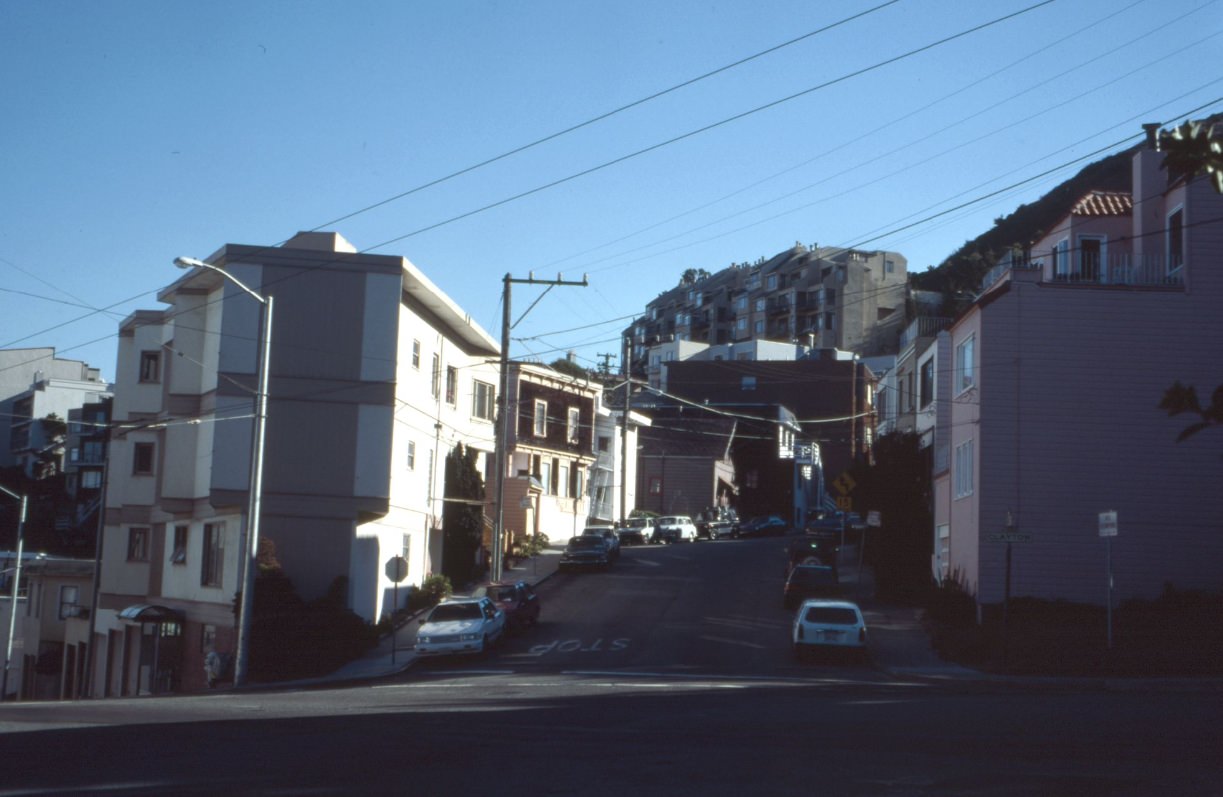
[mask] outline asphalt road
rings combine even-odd
[[[423,661],[399,678],[347,687],[0,707],[0,796],[66,794],[449,795],[453,794],[630,795],[636,794],[1073,795],[1223,794],[1223,693],[1210,684],[1117,691],[1106,686],[937,683],[892,678],[871,667],[836,661],[799,665],[790,659],[787,640],[788,613],[780,608],[781,541],[774,539],[626,549],[622,561],[607,573],[559,574],[542,585],[542,624],[480,660]]]

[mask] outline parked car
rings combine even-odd
[[[719,510],[706,510],[695,523],[700,538],[713,540],[723,537],[734,537],[738,531],[738,519],[734,510],[730,508],[723,508]]]
[[[799,564],[790,569],[783,588],[783,607],[791,610],[802,601],[809,598],[836,594],[839,586],[838,574],[835,568],[827,565]]]
[[[423,656],[453,654],[479,654],[487,651],[501,639],[506,629],[506,614],[488,597],[447,600],[435,606],[417,632],[415,647],[416,653]]]
[[[654,522],[652,518],[644,517],[627,518],[626,525],[616,530],[622,545],[626,542],[640,544],[645,544],[649,542],[654,532]]]
[[[577,568],[596,568],[606,569],[610,564],[611,558],[606,539],[601,535],[583,535],[570,538],[561,556],[558,568],[562,570],[567,570]]]
[[[789,527],[789,523],[778,515],[768,515],[754,518],[739,525],[739,536],[743,537],[784,535]]]
[[[783,575],[787,577],[794,566],[802,564],[817,564],[830,566],[836,571],[838,563],[838,548],[834,539],[808,534],[791,540],[787,547],[786,556],[786,563]]]
[[[667,516],[658,518],[655,522],[655,531],[651,541],[661,543],[670,543],[687,541],[691,542],[696,540],[698,536],[696,526],[688,516]]]
[[[620,541],[619,536],[613,528],[602,526],[586,527],[582,532],[582,536],[597,536],[602,538],[607,542],[609,555],[613,559],[618,558],[620,553]]]
[[[480,587],[473,593],[473,597],[487,597],[506,614],[507,630],[518,631],[537,623],[541,610],[540,598],[532,586],[523,581],[515,582],[496,582]]]
[[[816,649],[850,651],[864,658],[868,655],[867,642],[867,628],[862,614],[857,604],[847,601],[819,599],[809,599],[802,602],[795,616],[792,631],[792,648],[796,658],[802,659],[808,653]]]

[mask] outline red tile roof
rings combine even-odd
[[[1119,216],[1130,215],[1132,211],[1132,197],[1129,193],[1093,191],[1079,200],[1071,210],[1072,215],[1087,216]]]

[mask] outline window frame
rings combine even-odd
[[[1185,245],[1184,236],[1185,214],[1183,204],[1174,207],[1165,217],[1165,273],[1169,276],[1173,275],[1184,266],[1185,256]],[[1174,266],[1174,254],[1176,262]]]
[[[496,387],[492,384],[473,378],[473,390],[472,417],[492,422],[495,418],[496,408]],[[480,412],[482,404],[486,405],[484,412]]]
[[[935,391],[934,357],[930,357],[919,365],[919,396],[918,409],[924,411],[933,404]]]
[[[566,438],[567,442],[571,444],[578,444],[580,441],[581,419],[581,414],[580,407],[567,407]]]
[[[140,352],[138,379],[139,384],[161,384],[161,350],[144,350]]]
[[[547,437],[547,401],[539,399],[533,399],[533,406],[532,429],[534,437]]]
[[[132,458],[132,476],[150,476],[155,474],[156,445],[152,442],[134,442]],[[147,468],[143,462],[147,455]]]
[[[226,525],[224,521],[204,523],[201,563],[201,586],[219,588],[223,587],[224,576],[225,538]]]
[[[975,332],[956,345],[956,395],[961,394],[975,386]]]
[[[458,372],[455,366],[449,365],[445,367],[446,377],[445,383],[446,397],[446,403],[457,407],[458,391]]]
[[[190,526],[185,524],[177,524],[172,527],[174,537],[169,560],[172,565],[186,565],[187,561],[187,552],[189,543],[190,531]]]
[[[412,343],[411,358],[411,367],[415,370],[419,370],[420,366],[421,346],[420,340],[414,339]]]
[[[441,396],[441,367],[442,367],[440,355],[435,353],[432,357],[431,386],[431,394],[434,399],[439,399]]]
[[[954,448],[954,499],[959,500],[972,496],[974,491],[974,463],[973,438],[970,438]]]
[[[126,562],[147,563],[150,557],[150,544],[151,528],[147,526],[132,526],[128,528],[127,553]]]

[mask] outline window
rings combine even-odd
[[[765,322],[762,320],[757,320],[754,324],[754,334],[759,335],[763,335],[765,330]]]
[[[533,432],[536,437],[545,437],[547,432],[547,402],[535,399],[533,406],[534,411],[533,418]]]
[[[955,495],[956,499],[970,496],[973,492],[973,441],[970,440],[956,447],[955,451],[954,466],[955,470],[954,477]]]
[[[144,383],[158,383],[160,380],[160,351],[143,351],[140,356],[140,363],[139,382]]]
[[[419,340],[413,340],[411,358],[411,365],[413,369],[419,370],[420,364],[421,345]]]
[[[222,586],[224,559],[224,545],[225,525],[222,521],[218,523],[205,523],[204,530],[201,575],[201,586],[207,586],[218,587]]]
[[[553,477],[552,462],[549,458],[541,462],[539,475],[544,494],[552,495],[555,492],[552,479]]]
[[[409,566],[411,561],[411,535],[406,533],[402,535],[401,552],[401,556]]]
[[[572,471],[572,495],[576,498],[582,498],[584,486],[583,472],[576,462]]]
[[[919,394],[920,408],[924,410],[931,404],[934,396],[934,359],[932,358],[921,364]]]
[[[100,489],[102,485],[102,472],[98,470],[80,470],[80,487],[83,489]]]
[[[133,475],[151,475],[153,472],[154,454],[154,443],[135,443],[133,455]]]
[[[827,330],[835,330],[835,317],[833,312],[826,312],[824,315],[824,324],[823,328]]]
[[[662,481],[660,476],[651,476],[649,484],[649,495],[661,495],[662,491]]]
[[[568,464],[559,464],[557,471],[557,495],[561,497],[568,497],[570,485],[570,473]]]
[[[1078,262],[1077,273],[1080,279],[1093,282],[1101,280],[1101,268],[1105,247],[1105,239],[1098,236],[1085,237],[1081,235],[1079,242]]]
[[[754,307],[756,312],[764,312],[766,308],[767,303],[765,298],[758,298],[755,302]]]
[[[575,407],[569,407],[567,415],[567,441],[572,444],[576,444],[579,442],[580,426],[580,409]]]
[[[836,293],[836,288],[826,288],[824,292],[824,299],[826,303],[835,303]]]
[[[1051,257],[1054,268],[1054,278],[1064,278],[1068,276],[1069,268],[1069,245],[1068,240],[1063,239],[1055,244],[1051,253]]]
[[[776,274],[768,275],[767,282],[767,290],[776,290],[778,286],[778,277]]]
[[[98,441],[86,441],[82,443],[80,454],[80,461],[84,463],[90,463],[99,464],[104,461],[104,446],[102,442]]]
[[[601,453],[606,453],[610,451],[610,445],[611,441],[609,436],[599,436],[597,441],[598,451]]]
[[[906,374],[907,394],[907,402],[905,406],[905,410],[911,410],[914,408],[915,400],[915,374],[911,371]]]
[[[755,376],[741,376],[741,390],[746,391],[752,391],[756,389],[757,381]]]
[[[146,527],[133,527],[129,529],[129,535],[127,553],[127,561],[132,562],[144,562],[148,561],[149,555],[149,538],[150,530]]]
[[[1183,208],[1178,208],[1169,215],[1166,228],[1167,244],[1167,272],[1171,273],[1182,266],[1184,262],[1184,243],[1183,239],[1184,223],[1184,215]]]
[[[736,321],[736,328],[740,331],[747,331],[747,317],[739,317]]]
[[[189,533],[189,526],[185,525],[178,525],[174,527],[174,538],[170,562],[175,565],[185,565],[187,558],[187,549]]]
[[[435,399],[440,397],[441,383],[441,369],[440,356],[435,353],[432,357],[431,386],[431,394]]]
[[[69,617],[73,617],[77,616],[77,610],[79,606],[79,587],[74,585],[61,585],[59,589],[58,619],[63,620]]]
[[[895,272],[895,262],[889,259],[885,259],[884,270],[886,274],[891,274]]]
[[[735,307],[736,311],[746,311],[748,306],[748,297],[744,295],[736,298],[735,303]]]
[[[416,444],[414,440],[409,440],[407,443],[407,466],[408,470],[414,470],[416,462]]]
[[[472,417],[474,417],[490,421],[494,419],[495,409],[495,390],[492,384],[474,380]]]
[[[974,365],[974,357],[975,335],[969,337],[956,346],[956,386],[957,392],[961,392],[974,386],[975,382]]]
[[[457,369],[452,366],[447,366],[446,371],[446,402],[452,405],[456,405],[457,401]]]

